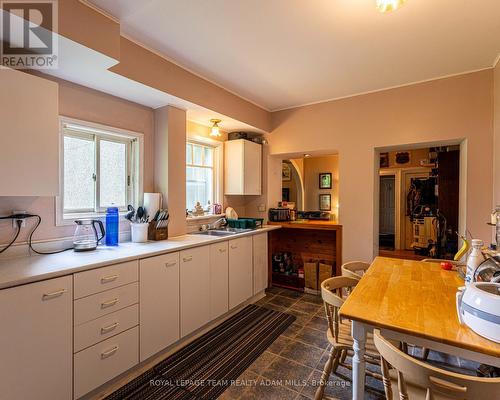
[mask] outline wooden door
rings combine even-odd
[[[253,276],[254,280],[253,285],[253,293],[254,295],[266,289],[268,284],[268,242],[267,233],[261,233],[253,236]]]
[[[141,362],[180,339],[179,296],[179,252],[140,260],[140,358]]]
[[[460,152],[457,150],[454,151],[444,152],[439,153],[438,157],[439,163],[438,188],[438,206],[440,211],[445,217],[447,222],[447,226],[453,233],[452,237],[448,237],[452,253],[458,252],[458,236],[454,234],[459,228],[459,190],[460,184],[459,179],[460,171]]]
[[[73,316],[73,284],[72,275],[20,286],[8,289],[0,290],[0,376],[1,398],[12,400],[39,399],[72,399],[72,385],[73,345],[72,338]]]
[[[212,320],[220,316],[228,311],[229,291],[228,293],[229,285],[229,275],[228,242],[224,241],[216,244],[210,245],[210,319]]]
[[[387,176],[380,176],[380,199],[379,206],[380,210],[379,217],[379,234],[395,234],[395,214],[396,210],[395,205],[395,175],[389,175]]]
[[[204,325],[210,321],[210,265],[209,261],[210,257],[210,251],[209,246],[204,246],[182,251],[180,254],[180,315],[181,337],[184,337]]]
[[[253,271],[252,248],[252,237],[241,237],[243,238],[234,239],[229,241],[229,308],[231,309],[237,306],[252,297],[253,289]]]

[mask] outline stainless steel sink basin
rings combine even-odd
[[[228,228],[224,229],[216,229],[198,232],[196,233],[201,235],[216,236],[229,236],[241,233],[252,231],[252,229],[245,229],[231,228]]]

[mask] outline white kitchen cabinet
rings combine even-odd
[[[1,68],[0,73],[0,105],[1,137],[0,156],[2,171],[2,185],[0,185],[0,196],[54,196],[59,195],[59,146],[58,109],[58,83],[16,70]]]
[[[53,279],[2,290],[0,290],[0,376],[1,398],[12,400],[39,399],[72,399],[72,366],[73,354],[72,332],[73,320],[72,275],[59,278]]]
[[[210,319],[213,320],[228,311],[229,291],[229,277],[228,275],[229,271],[228,246],[228,242],[224,241],[216,244],[210,245]]]
[[[74,379],[74,398],[77,399],[103,384],[138,364],[138,353],[139,331],[138,327],[134,327],[75,354],[74,359],[74,366],[75,370]],[[72,397],[56,397],[59,399],[69,399]],[[44,397],[33,397],[37,399],[47,399]],[[49,399],[56,399],[56,398],[46,398]]]
[[[242,237],[229,241],[229,308],[232,309],[253,296],[253,274],[252,245],[252,237]]]
[[[224,189],[226,195],[262,195],[262,145],[243,139],[226,141],[224,145],[225,149],[225,182]]]
[[[252,236],[253,244],[253,293],[254,295],[266,289],[268,285],[268,242],[267,233],[263,233]]]
[[[179,292],[179,252],[170,254],[162,255],[140,260],[140,356],[141,362],[180,339]]]
[[[184,337],[204,325],[210,321],[210,267],[209,263],[210,253],[209,245],[185,250],[180,252],[180,315],[181,337]]]

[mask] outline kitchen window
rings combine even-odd
[[[96,124],[64,118],[61,118],[61,172],[60,176],[61,184],[60,195],[58,199],[58,222],[63,225],[65,220],[71,222],[77,218],[103,215],[108,207],[118,207],[119,211],[125,211],[128,204],[137,204],[140,189],[140,181],[142,141],[142,135]]]
[[[190,212],[199,200],[205,211],[211,211],[209,205],[220,202],[220,193],[221,180],[220,175],[221,169],[219,165],[220,161],[219,147],[220,143],[214,145],[200,142],[188,140],[186,144],[186,207]]]

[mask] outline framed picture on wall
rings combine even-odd
[[[319,197],[319,207],[320,211],[331,211],[331,194],[320,194]]]
[[[287,163],[282,163],[282,181],[291,181],[291,168],[289,164]]]
[[[332,187],[332,173],[320,173],[319,176],[319,189],[331,189]]]

